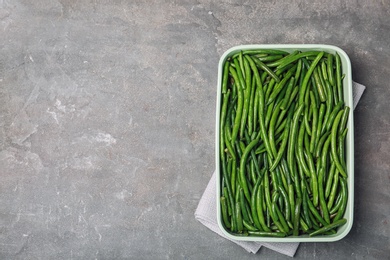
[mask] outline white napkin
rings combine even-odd
[[[283,254],[293,257],[300,243],[268,243],[256,242],[240,241],[232,240],[223,235],[217,223],[216,202],[216,181],[215,172],[214,172],[208,184],[206,189],[203,194],[201,199],[195,212],[195,218],[199,221],[204,225],[216,233],[225,238],[237,244],[242,247],[247,251],[256,254],[261,247],[264,246],[268,248]],[[353,103],[354,109],[359,101],[366,87],[365,86],[355,82],[353,82]]]

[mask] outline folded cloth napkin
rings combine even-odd
[[[199,221],[204,225],[216,233],[225,238],[241,246],[247,251],[255,254],[263,246],[283,254],[293,257],[300,243],[270,243],[258,242],[240,241],[232,240],[224,236],[217,223],[216,200],[216,181],[215,172],[214,172],[209,182],[205,191],[202,196],[197,208],[195,212],[195,218]],[[365,86],[355,82],[353,82],[353,104],[354,108],[355,108],[361,97],[366,87]]]

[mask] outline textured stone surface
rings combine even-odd
[[[337,45],[348,53],[352,62],[354,80],[368,87],[355,113],[356,182],[355,223],[349,235],[338,243],[308,243],[300,245],[295,258],[344,259],[386,259],[390,253],[390,187],[390,113],[389,66],[390,48],[390,1],[370,0],[292,1],[288,5],[279,1],[155,1],[84,1],[64,0],[10,1],[0,0],[0,259],[245,259],[256,258],[283,259],[287,257],[264,248],[255,256],[222,239],[198,223],[192,215],[214,169],[214,119],[218,59],[224,51],[235,45],[255,43],[323,43]]]

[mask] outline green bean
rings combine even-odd
[[[318,180],[319,178],[318,184],[318,188],[319,198],[320,204],[324,219],[329,225],[330,223],[330,219],[328,210],[325,198],[324,189],[324,168],[321,168],[319,172]]]
[[[224,223],[227,228],[231,228],[231,226],[228,218],[227,205],[225,197],[222,196],[220,199],[221,203],[221,208],[223,220]]]
[[[276,82],[280,82],[280,78],[266,65],[258,59],[256,58],[253,59],[253,60],[256,64],[256,66],[267,72],[271,77],[275,79]]]
[[[266,105],[266,109],[265,124],[265,128],[268,129],[270,120],[271,120],[272,115],[275,104],[275,102],[272,102],[268,105]]]
[[[259,110],[258,108],[259,114],[258,112],[259,120],[261,137],[263,141],[267,151],[270,155],[272,158],[271,150],[268,139],[265,127],[264,114],[264,101],[265,103],[263,89],[261,85],[260,77],[258,73],[258,71],[252,59],[248,56],[246,56],[246,57],[253,72],[255,77],[259,96]]]
[[[273,79],[271,79],[269,83],[264,85],[265,99],[266,107],[267,106],[270,104],[267,102],[266,101],[268,101],[269,97],[274,89],[277,85],[276,81]]]
[[[336,169],[334,162],[332,162],[329,170],[329,174],[327,178],[325,189],[325,198],[328,198],[330,194],[333,181]]]
[[[319,143],[322,137],[321,136],[322,125],[325,111],[325,105],[322,103],[321,103],[318,114],[318,121],[316,133],[316,138],[317,140],[315,141],[316,151],[316,157],[320,156],[317,154],[318,146],[320,145]]]
[[[303,118],[304,119],[303,123],[306,130],[304,131],[310,136],[312,135],[309,121],[310,119],[309,120],[310,115],[308,113],[304,113]]]
[[[299,223],[302,228],[304,232],[304,233],[308,233],[309,229],[310,230],[309,228],[302,218],[300,218],[299,221]]]
[[[340,160],[340,162],[344,168],[346,168],[345,157],[345,138],[347,134],[348,130],[348,128],[345,128],[344,132],[340,135],[338,143],[338,153]]]
[[[350,109],[350,107],[346,106],[344,108],[344,112],[341,119],[338,132],[340,135],[343,132],[346,126],[346,124],[348,120]]]
[[[295,206],[293,225],[293,236],[298,236],[299,234],[299,226],[300,216],[302,199],[299,196],[296,201]]]
[[[278,179],[277,180],[276,172],[274,171],[270,171],[272,183],[273,191],[275,192],[272,194],[275,194],[278,189],[278,188],[280,185],[280,183]]]
[[[286,92],[285,97],[282,102],[281,107],[282,110],[287,110],[287,106],[289,102],[289,98],[290,98],[293,91],[295,79],[294,77],[291,77],[289,82],[287,88]]]
[[[334,123],[332,127],[331,138],[331,154],[336,166],[342,176],[346,178],[347,176],[347,174],[344,168],[340,162],[340,159],[337,152],[337,133],[340,120],[343,113],[343,110],[341,110],[337,115],[334,121]]]
[[[283,58],[283,55],[277,55],[263,56],[259,56],[255,55],[260,61],[265,62],[275,61],[280,59]]]
[[[221,109],[220,118],[220,134],[221,134],[219,142],[220,144],[220,157],[223,162],[225,160],[224,145],[224,127],[226,119],[227,109],[227,107],[229,99],[230,94],[230,90],[225,94],[223,96],[223,104]]]
[[[229,130],[229,126],[227,125],[225,125],[225,129],[222,132],[221,139],[224,138],[225,140],[224,139],[226,147],[226,148],[228,151],[230,155],[233,159],[236,159],[236,156],[235,151],[232,145],[228,139],[228,135],[227,133]],[[221,158],[223,158],[222,156]]]
[[[250,73],[248,74],[249,69],[250,71],[249,65],[247,61],[247,59],[246,58],[244,64],[246,64],[245,67],[245,71],[247,75],[245,81],[246,79],[246,87],[244,91],[244,101],[241,119],[240,131],[239,132],[240,137],[243,137],[244,135],[245,128],[247,121],[250,100],[251,90],[251,77]],[[250,82],[247,81],[249,80]]]
[[[281,194],[284,201],[284,208],[285,212],[284,215],[287,221],[291,220],[290,219],[290,212],[291,208],[290,207],[289,198],[287,193],[285,189],[281,186],[279,186],[279,188],[280,194]]]
[[[247,200],[250,201],[250,195],[246,180],[245,173],[245,167],[247,159],[250,153],[254,146],[258,144],[259,139],[258,138],[254,140],[245,148],[245,150],[240,161],[240,179],[243,190],[244,193]]]
[[[331,191],[329,196],[327,206],[329,211],[332,208],[336,194],[339,183],[339,172],[337,168],[336,169],[335,173],[333,177],[333,182]]]
[[[262,178],[258,178],[253,189],[253,191],[251,195],[251,199],[250,203],[252,219],[255,226],[258,230],[262,230],[261,225],[259,221],[257,210],[256,199],[261,182]]]
[[[229,183],[229,179],[227,175],[226,163],[222,162],[222,169],[223,177],[227,193],[228,196],[225,196],[228,200],[230,203],[230,207],[233,212],[235,208],[234,203],[232,191]],[[237,221],[235,220],[234,220],[235,222]]]
[[[342,203],[342,197],[343,197],[341,193],[339,193],[336,200],[335,204],[329,212],[329,214],[333,214],[337,213]]]
[[[297,147],[297,152],[298,162],[301,166],[305,174],[309,177],[311,176],[311,173],[308,167],[304,158],[303,145],[304,140],[305,128],[304,124],[301,124],[300,127],[298,136]]]
[[[338,113],[343,106],[343,102],[341,100],[334,108],[330,115],[329,116],[328,120],[327,121],[326,120],[325,131],[329,131],[331,128],[333,124],[335,118]]]
[[[254,77],[255,81],[255,87],[253,89],[255,90],[254,95],[253,111],[253,131],[257,131],[258,121],[258,113],[259,99],[259,95],[257,89],[258,85],[256,84],[256,80]]]
[[[306,194],[307,198],[308,208],[309,206],[310,211],[314,216],[322,225],[326,226],[327,224],[327,223],[321,216],[317,210],[308,196],[308,194]]]
[[[290,136],[288,144],[287,155],[287,160],[291,173],[294,169],[293,165],[294,161],[294,155],[295,145],[297,137],[298,129],[298,124],[301,113],[304,107],[304,104],[299,105],[299,106],[294,114],[290,131]]]
[[[267,101],[267,104],[271,103],[273,101],[286,85],[289,79],[293,76],[293,72],[295,71],[296,67],[296,65],[295,65],[285,74],[283,78],[275,87],[273,91]]]
[[[320,52],[316,57],[314,61],[311,63],[310,67],[307,72],[303,81],[300,91],[299,95],[299,99],[298,104],[300,105],[304,103],[304,99],[309,80],[311,75],[316,67],[316,66],[324,54],[324,52]]]
[[[258,231],[258,229],[253,226],[247,221],[244,219],[243,220],[243,226],[249,231]]]
[[[287,55],[290,53],[283,51],[279,50],[269,49],[256,50],[250,49],[252,50],[244,50],[243,49],[242,54],[247,55],[263,54],[278,55]],[[238,53],[237,53],[233,55],[233,58],[237,57],[240,54]]]
[[[293,57],[299,53],[300,52],[296,50],[294,51],[291,53],[290,53],[286,56],[284,58],[272,63],[268,63],[268,66],[272,67],[276,67],[283,63],[284,62],[292,57]]]
[[[268,226],[265,222],[264,215],[264,209],[263,205],[264,195],[264,191],[263,184],[260,184],[258,191],[257,189],[256,200],[257,216],[261,226],[263,230],[269,232],[270,230]],[[264,176],[268,175],[265,172]]]
[[[332,112],[333,106],[332,96],[331,94],[327,96],[326,107],[326,111],[324,115],[324,120],[323,118],[322,123],[320,135],[324,134],[326,129],[326,123],[331,112]]]
[[[342,82],[341,75],[341,62],[340,57],[337,52],[336,55],[336,84],[337,88],[338,98],[339,101],[343,101],[343,92],[342,85],[341,80]]]
[[[315,83],[321,102],[325,102],[326,100],[325,87],[323,86],[318,73],[317,70],[314,70],[313,73]]]
[[[235,205],[235,212],[236,218],[237,230],[238,232],[242,232],[243,230],[243,224],[242,213],[241,209],[240,202],[236,202]]]
[[[247,121],[248,127],[248,132],[250,136],[255,130],[253,130],[254,126],[253,128],[254,119],[253,121],[254,114],[258,114],[253,112],[255,111],[254,108],[255,96],[256,84],[255,79],[253,76],[252,80],[250,96],[249,104]]]
[[[313,92],[310,91],[311,105],[312,105],[313,113],[312,127],[311,131],[312,133],[310,143],[310,153],[312,153],[314,152],[317,138],[317,129],[318,111],[316,102],[314,96]]]
[[[326,63],[327,62],[323,61],[321,63],[321,69],[322,75],[324,80],[328,80],[327,67]]]
[[[222,89],[222,94],[228,93],[227,92],[228,78],[229,74],[229,70],[230,62],[227,60],[224,65],[223,72]]]
[[[331,140],[331,136],[329,135],[326,140],[323,147],[321,157],[321,164],[325,169],[326,172],[328,168],[328,159],[329,153],[328,153]]]
[[[270,122],[269,127],[268,136],[270,147],[274,157],[278,156],[277,155],[277,153],[276,146],[274,136],[275,132],[275,128],[276,120],[279,114],[281,102],[280,102],[275,106]]]
[[[244,193],[242,188],[240,188],[239,191],[240,196],[239,197],[240,205],[243,218],[243,220],[249,221],[248,213],[245,206],[246,203],[245,202]]]
[[[302,206],[303,216],[305,221],[309,227],[310,228],[312,227],[312,223],[309,216],[308,201],[309,200],[307,194],[306,186],[301,184],[302,192]],[[302,184],[302,180],[301,178],[301,182]]]
[[[327,225],[309,234],[310,237],[322,234],[327,231],[334,229],[345,224],[348,221],[344,218],[342,219],[341,219],[332,223],[332,224]]]
[[[289,100],[289,102],[286,108],[286,110],[289,109],[289,108],[296,98],[298,94],[299,90],[299,88],[300,87],[296,86],[293,91]]]
[[[286,126],[284,130],[283,135],[282,143],[278,152],[277,151],[277,155],[274,157],[276,158],[271,166],[270,170],[273,171],[279,163],[283,156],[284,152],[285,152],[288,139],[290,125],[289,122],[291,120],[288,120],[286,124]]]
[[[223,186],[222,190],[222,194],[225,199],[227,203],[227,209],[229,217],[231,214],[232,216],[232,210],[231,205],[229,200],[229,196],[227,188],[225,185],[225,183],[226,183],[224,179],[222,181],[222,186]]]
[[[337,214],[333,220],[333,222],[336,222],[343,217],[344,213],[346,208],[348,195],[347,188],[347,181],[342,178],[340,178],[341,187],[342,191],[341,192],[342,196],[341,200],[342,200],[340,207]]]
[[[235,159],[234,158],[232,163],[231,178],[230,183],[231,187],[233,196],[236,192],[235,187],[236,189],[236,187],[235,183],[236,185],[237,168],[237,160]]]
[[[316,159],[317,158],[321,156],[321,153],[323,149],[324,145],[330,134],[330,131],[322,135],[318,142],[318,144],[316,148],[315,155]]]
[[[237,110],[232,134],[232,138],[231,142],[232,144],[235,143],[239,130],[241,119],[243,107],[244,99],[243,95],[243,91],[236,72],[234,69],[235,68],[230,67],[230,72],[236,84],[237,91],[238,97],[237,106]]]
[[[334,73],[333,64],[333,55],[329,53],[327,55],[327,69],[329,80],[329,82],[332,86],[335,85]]]
[[[289,231],[289,227],[286,220],[285,219],[282,213],[279,208],[276,204],[274,204],[276,211],[277,214],[280,221],[281,227],[283,227],[283,229],[280,229],[280,231],[288,233]],[[278,226],[277,223],[276,225]]]
[[[311,180],[312,190],[313,202],[314,206],[317,206],[318,204],[319,197],[318,184],[318,180],[314,165],[313,159],[311,153],[309,153],[305,151],[304,154],[306,159],[308,163],[309,170],[311,175]]]
[[[278,60],[280,61],[278,66],[277,69],[278,69],[282,68],[295,61],[304,57],[313,56],[317,56],[319,53],[319,51],[308,51],[306,52],[302,52],[293,56],[289,57],[287,57],[283,60]]]
[[[246,88],[245,79],[244,81],[243,67],[242,60],[240,63],[237,58],[233,60],[234,64],[235,64],[235,68],[239,82],[240,85],[242,89],[244,89]]]

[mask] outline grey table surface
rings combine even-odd
[[[194,212],[214,169],[214,127],[218,60],[223,52],[234,45],[260,43],[321,43],[339,46],[347,52],[352,62],[354,80],[368,86],[355,112],[355,216],[353,229],[347,237],[337,243],[302,243],[294,257],[298,259],[389,259],[390,251],[390,141],[390,47],[390,4],[388,0],[304,1],[229,1],[190,0],[184,1],[82,1],[68,0],[48,1],[0,0],[0,259],[289,259],[264,247],[254,256],[210,231],[194,219]]]

